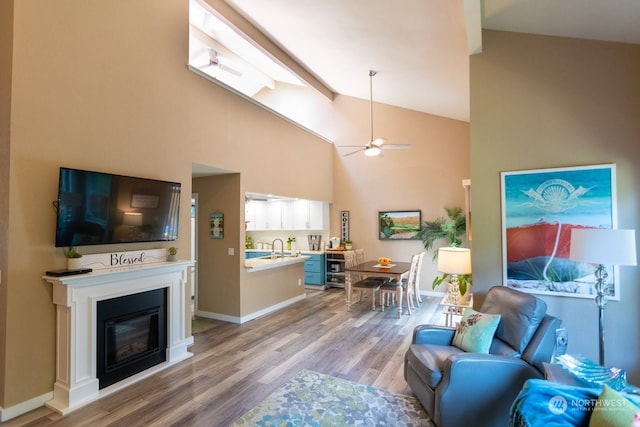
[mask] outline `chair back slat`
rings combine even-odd
[[[343,255],[345,262],[345,267],[348,268],[355,266],[357,264],[355,252],[351,251],[346,251]]]

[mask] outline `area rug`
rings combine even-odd
[[[416,398],[392,393],[372,387],[307,370],[302,370],[292,379],[276,390],[257,406],[236,421],[232,426],[408,426],[434,426]]]

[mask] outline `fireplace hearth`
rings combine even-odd
[[[97,307],[97,374],[100,389],[104,388],[165,361],[166,357],[166,289],[157,289],[151,291],[99,301]]]

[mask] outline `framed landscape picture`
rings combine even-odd
[[[505,172],[501,172],[503,285],[527,292],[563,296],[594,298],[595,265],[569,260],[571,230],[578,228],[617,228],[616,195],[616,170],[614,164]],[[606,266],[608,272],[612,272],[607,279],[610,299],[619,299],[619,287],[615,279],[618,270],[612,266]]]
[[[421,210],[413,210],[411,211],[382,211],[378,213],[379,231],[379,236],[380,240],[406,240],[419,239],[418,234],[421,227]]]

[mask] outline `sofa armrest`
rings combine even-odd
[[[419,325],[414,328],[412,344],[425,344],[446,345],[450,345],[453,339],[455,329],[450,327],[435,325]]]
[[[441,382],[436,389],[436,399],[440,408],[450,408],[437,414],[434,421],[437,425],[448,426],[464,425],[464,419],[477,421],[477,425],[507,425],[509,417],[509,409],[525,381],[530,378],[541,378],[542,374],[530,364],[518,358],[488,354],[468,353],[461,353],[450,356],[445,363]],[[464,413],[450,409],[460,407],[461,399],[464,399]],[[465,396],[474,396],[466,400]]]

